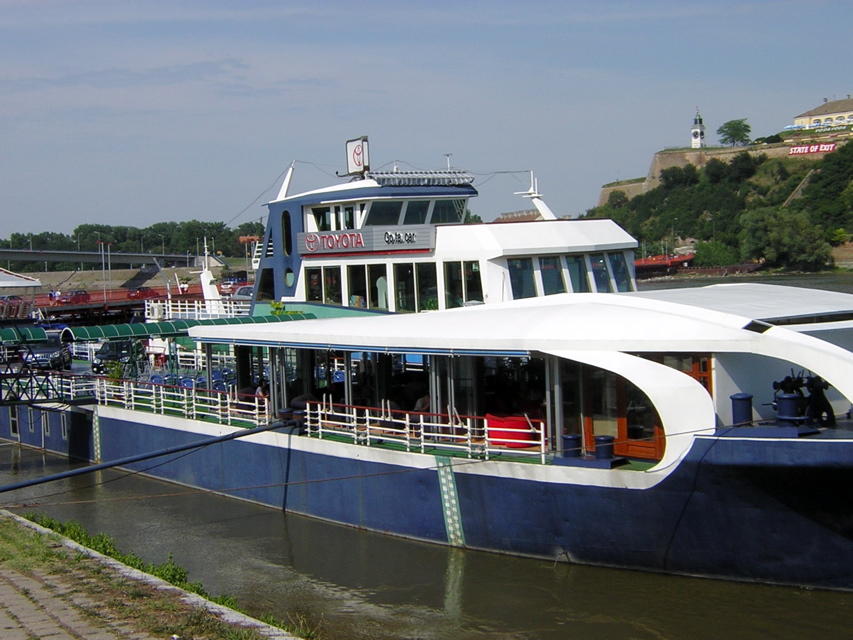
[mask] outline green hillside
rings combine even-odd
[[[630,199],[621,191],[612,191],[606,204],[589,210],[585,217],[611,217],[640,241],[647,255],[666,252],[679,237],[698,239],[695,266],[716,266],[763,259],[772,267],[815,271],[829,265],[831,246],[845,242],[853,228],[853,144],[847,144],[818,161],[797,157],[769,158],[744,152],[735,156],[729,164],[713,158],[701,170],[692,165],[663,169],[659,187]]]

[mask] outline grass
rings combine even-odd
[[[135,631],[161,637],[202,638],[209,640],[263,640],[264,636],[254,629],[226,622],[208,609],[183,602],[179,593],[167,591],[124,576],[86,554],[71,550],[60,543],[56,536],[37,534],[9,518],[0,518],[0,566],[37,579],[42,578],[47,585],[59,583],[71,588],[63,595],[57,595],[90,619],[108,624],[112,621],[120,621],[131,625]],[[166,562],[160,564],[146,563],[132,553],[124,553],[116,548],[113,540],[105,534],[90,535],[76,521],[62,523],[46,516],[30,514],[27,518],[128,565],[159,577],[188,591],[192,591],[215,602],[239,610],[232,597],[210,598],[199,583],[188,582],[186,569],[175,563],[170,555]],[[271,616],[265,616],[263,622],[282,628],[299,637],[309,639],[320,638],[318,628],[301,619],[291,621],[291,625],[285,625]],[[78,599],[70,600],[76,594],[87,596],[92,606],[81,605]]]

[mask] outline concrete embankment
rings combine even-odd
[[[6,511],[0,511],[0,636],[5,640],[31,640],[35,638],[103,640],[151,640],[167,638],[206,638],[212,640],[239,639],[243,640],[292,639],[296,636],[180,589],[157,578],[126,566]]]

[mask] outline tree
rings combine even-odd
[[[733,146],[742,146],[746,145],[750,142],[751,126],[743,119],[729,120],[717,129],[717,134],[720,138],[722,144]]]

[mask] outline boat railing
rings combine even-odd
[[[100,377],[95,379],[95,394],[99,405],[119,407],[136,411],[144,411],[161,415],[213,422],[242,427],[253,427],[268,424],[271,418],[268,399],[260,396],[201,388],[193,384],[175,385]]]
[[[225,318],[250,315],[251,302],[246,301],[234,301],[226,299],[214,300],[184,300],[180,299],[162,300],[152,300],[145,300],[145,312],[146,318],[160,320],[187,319],[208,319]]]
[[[305,424],[307,433],[320,438],[343,437],[352,442],[366,446],[395,446],[411,452],[464,456],[470,458],[490,459],[495,457],[536,458],[545,464],[547,451],[547,440],[544,436],[543,421],[525,416],[512,417],[518,419],[499,423],[499,428],[492,426],[496,416],[475,416],[461,415],[452,410],[442,414],[400,410],[389,401],[382,401],[380,407],[371,407],[333,403],[328,397],[321,401],[309,402],[306,407]]]

